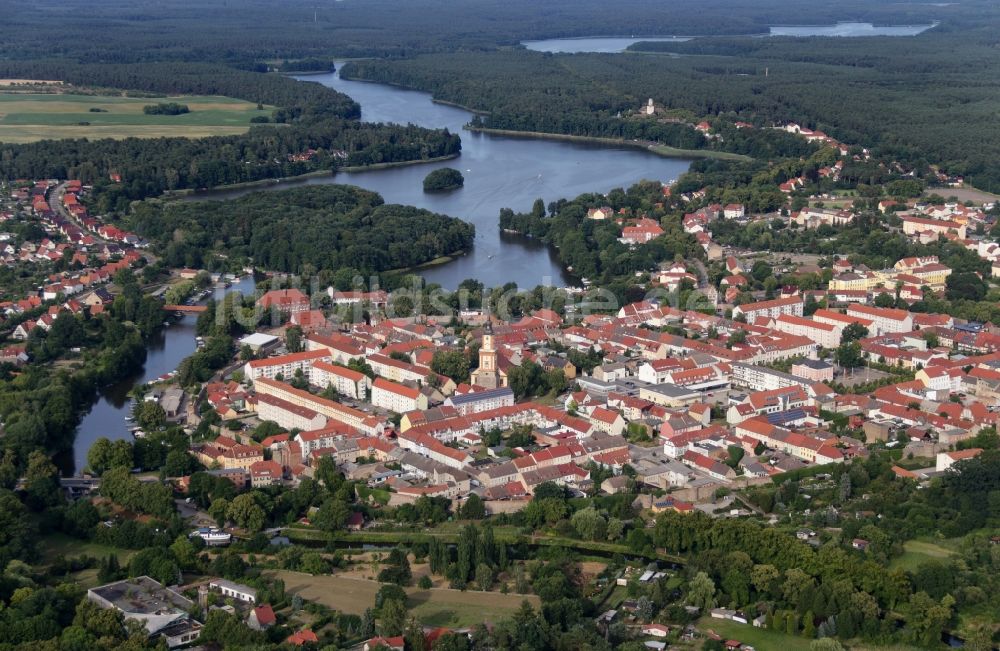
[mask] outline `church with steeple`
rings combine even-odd
[[[479,352],[479,362],[478,367],[471,375],[472,384],[483,388],[494,389],[507,386],[507,375],[500,370],[498,362],[498,354],[495,347],[494,336],[491,321],[487,321],[485,327]]]

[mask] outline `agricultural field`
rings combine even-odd
[[[271,106],[258,111],[256,104],[226,97],[216,96],[128,97],[60,94],[29,94],[0,92],[0,142],[21,143],[49,139],[76,138],[120,138],[133,137],[149,138],[174,136],[199,137],[245,133],[249,129],[251,117],[270,116]],[[147,115],[142,111],[145,106],[169,102],[186,105],[191,112],[178,115]]]
[[[413,615],[425,625],[434,626],[462,627],[485,621],[495,622],[513,613],[526,599],[535,609],[539,608],[539,599],[533,595],[504,594],[497,592],[462,591],[436,587],[431,589],[407,588],[408,600],[407,605]],[[316,576],[290,571],[274,571],[266,574],[282,579],[288,592],[302,595],[303,599],[317,602],[342,612],[361,615],[365,609],[374,605],[375,596],[381,584],[375,581],[339,575],[324,575]]]

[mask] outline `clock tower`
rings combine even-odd
[[[479,353],[479,361],[478,368],[472,373],[472,380],[474,385],[486,388],[493,389],[503,386],[498,370],[497,358],[491,321],[487,321],[482,338],[482,343]]]

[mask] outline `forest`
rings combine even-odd
[[[805,143],[758,128],[793,121],[916,168],[932,163],[982,189],[1000,190],[1000,124],[994,118],[1000,107],[1000,79],[994,73],[1000,63],[993,30],[973,27],[959,32],[953,25],[944,24],[914,37],[814,38],[710,38],[678,43],[641,43],[634,47],[670,51],[662,54],[552,54],[520,50],[429,54],[400,61],[379,60],[349,63],[342,71],[348,76],[388,82],[432,92],[436,97],[488,113],[473,123],[482,127],[651,140],[682,148],[716,148],[758,157],[800,156]],[[732,124],[736,119],[752,123],[757,129],[732,130],[719,141],[706,142],[686,125],[630,115],[649,99],[670,113]]]
[[[230,263],[248,262],[269,270],[292,273],[351,267],[365,275],[422,264],[441,256],[469,249],[474,237],[474,227],[458,219],[407,206],[385,205],[378,194],[351,186],[317,185],[280,191],[254,193],[229,201],[179,202],[148,201],[136,205],[128,220],[134,231],[158,244],[168,266],[208,266],[215,254],[224,254]]]
[[[341,167],[426,159],[457,154],[462,146],[458,135],[442,130],[359,122],[360,108],[351,98],[319,84],[300,82],[282,76],[237,70],[217,65],[178,63],[134,65],[75,65],[49,62],[0,62],[0,77],[58,78],[76,84],[169,94],[188,93],[228,96],[280,107],[272,113],[274,125],[254,126],[247,134],[193,139],[188,138],[59,140],[16,145],[0,143],[0,176],[8,178],[73,178],[95,185],[93,201],[95,212],[123,211],[133,202],[171,190],[205,188],[291,176]],[[121,183],[110,180],[112,173],[121,176]],[[297,156],[312,149],[312,156]]]
[[[959,26],[980,24],[985,0],[938,6],[930,4],[878,4],[857,0],[821,5],[803,0],[685,0],[670,3],[668,12],[658,0],[621,0],[612,6],[596,0],[555,0],[541,4],[531,0],[515,0],[499,3],[488,0],[438,0],[342,2],[317,3],[295,0],[277,6],[269,0],[245,0],[237,3],[224,0],[109,1],[98,4],[75,0],[43,5],[26,0],[8,0],[5,4],[5,38],[0,48],[0,57],[22,59],[57,57],[86,61],[112,63],[147,61],[224,61],[244,67],[260,66],[265,58],[404,57],[426,52],[491,50],[527,39],[615,34],[657,35],[762,34],[772,25],[829,24],[841,21],[864,21],[879,24],[914,24],[943,19]],[[98,42],[92,38],[94,32],[103,35]],[[51,34],[58,33],[61,37],[54,43]]]

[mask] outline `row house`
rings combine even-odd
[[[775,318],[783,314],[789,314],[802,317],[804,304],[801,295],[792,297],[775,299],[745,304],[737,306],[733,309],[733,317],[743,316],[748,323],[752,323],[760,317]]]
[[[451,468],[463,469],[473,461],[473,457],[463,451],[449,447],[434,437],[423,433],[416,433],[412,430],[400,434],[397,440],[400,447],[406,450],[410,450]]]
[[[333,449],[340,442],[359,439],[359,433],[345,424],[334,421],[331,421],[322,427],[299,432],[294,439],[298,444],[302,460],[307,460],[315,451]]]
[[[328,351],[317,350],[292,353],[264,359],[252,360],[246,363],[244,367],[244,376],[249,380],[254,381],[261,377],[274,379],[280,375],[283,379],[290,379],[300,372],[306,377],[310,377],[310,371],[313,364],[318,361],[330,362],[332,358]]]
[[[733,424],[758,415],[775,413],[804,407],[810,402],[810,398],[801,386],[789,387],[751,393],[741,402],[731,406],[727,412],[727,422]]]
[[[286,383],[260,377],[255,383],[255,390],[258,395],[270,395],[280,398],[297,405],[309,408],[325,416],[330,419],[344,423],[369,435],[380,435],[384,427],[384,422],[359,410],[349,407],[337,402],[317,396],[296,388]]]
[[[874,336],[889,333],[901,333],[913,330],[913,319],[911,314],[904,310],[889,308],[881,308],[864,305],[850,305],[847,309],[848,316],[853,316],[862,318],[872,322],[873,328],[870,334]]]
[[[333,362],[346,365],[353,359],[363,359],[369,352],[374,352],[377,348],[368,351],[352,338],[342,335],[324,335],[317,333],[311,333],[305,339],[305,346],[307,351],[317,351],[324,350],[329,353]]]
[[[296,405],[280,398],[267,395],[258,395],[256,403],[257,418],[262,421],[271,421],[276,423],[284,429],[292,429],[309,430],[322,428],[327,424],[327,417],[307,407]]]
[[[415,410],[426,410],[428,406],[427,396],[422,393],[419,388],[408,386],[377,377],[372,384],[371,403],[375,406],[396,413],[400,414]]]
[[[308,377],[310,385],[323,389],[333,387],[337,394],[356,400],[365,400],[371,391],[372,381],[368,376],[361,372],[322,360],[312,362]]]
[[[808,338],[825,348],[832,349],[837,347],[840,343],[842,328],[831,324],[803,317],[786,314],[782,314],[774,320],[774,328],[778,330],[789,334]]]
[[[455,394],[446,399],[444,405],[455,409],[462,416],[514,405],[514,393],[509,387],[501,387],[496,389],[490,389],[479,391],[472,391],[461,394]]]

